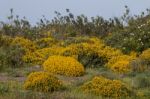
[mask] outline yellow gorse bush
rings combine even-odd
[[[143,51],[141,55],[140,56],[141,59],[144,60],[149,61],[150,63],[150,48],[146,49],[148,50]]]
[[[114,57],[119,56],[124,54],[119,50],[114,48],[113,48],[109,46],[105,46],[105,47],[101,49],[98,51],[99,55],[99,56],[103,56],[107,58],[107,60],[108,60]]]
[[[97,38],[89,38],[89,40],[85,42],[75,43],[69,45],[65,47],[60,46],[56,45],[51,46],[53,47],[39,49],[33,52],[30,52],[26,54],[23,58],[25,62],[28,62],[36,64],[42,64],[48,57],[49,56],[55,55],[68,56],[73,57],[80,61],[81,61],[78,57],[82,55],[90,57],[96,57],[94,56],[101,58],[99,59],[103,59],[100,61],[107,60],[108,60],[115,56],[123,55],[121,51],[111,47],[105,45],[103,41]],[[85,58],[80,58],[83,59]]]
[[[84,73],[84,68],[82,64],[80,63],[75,59],[71,57],[59,56],[50,56],[43,64],[44,70],[47,71],[51,73],[64,75],[71,76],[82,76]]]
[[[65,55],[72,56],[78,55],[84,53],[86,53],[88,55],[98,52],[96,51],[104,46],[104,42],[103,44],[102,41],[97,38],[90,38],[88,42],[82,42],[74,44],[74,43],[67,46],[66,46],[63,54]]]
[[[71,56],[76,58],[77,59],[81,62],[85,62],[81,64],[84,64],[84,66],[89,67],[87,66],[93,67],[91,66],[95,67],[99,65],[103,65],[107,63],[107,61],[108,61],[113,57],[119,56],[124,54],[119,50],[105,45],[102,40],[97,39],[93,38],[93,41],[87,43],[87,42],[84,43],[72,44],[66,47],[64,51],[63,55],[67,56]],[[85,58],[89,58],[87,60],[83,59]],[[93,57],[94,57],[96,59],[94,60]],[[94,63],[95,60],[98,62],[96,62]],[[88,65],[85,64],[89,63],[88,64]]]
[[[67,52],[69,56],[70,55],[78,55],[82,53],[84,53],[88,55],[96,54],[97,55],[100,57],[105,57],[109,59],[110,58],[114,56],[122,55],[122,52],[121,51],[111,47],[105,45],[102,40],[97,39],[95,38],[91,38],[91,42],[86,43],[88,42],[76,44],[72,44],[66,47],[65,51],[64,52],[64,53]]]
[[[130,92],[129,88],[127,88],[125,84],[118,80],[112,80],[105,78],[101,76],[97,77],[99,76],[95,77],[90,81],[81,86],[81,88],[84,92],[88,93],[92,93],[98,95],[100,95],[106,97],[113,97],[117,98],[120,97],[124,97],[129,96]]]
[[[109,46],[106,46],[103,41],[97,38],[89,38],[89,40],[88,42],[73,44],[71,44],[65,47],[57,46],[59,45],[54,45],[50,47],[46,48],[38,49],[33,52],[29,51],[23,56],[23,60],[26,62],[34,64],[39,64],[39,65],[43,64],[44,61],[50,56],[56,55],[67,56],[73,57],[80,61],[81,61],[85,58],[84,57],[80,59],[78,58],[81,54],[82,55],[86,56],[91,57],[95,56],[101,58],[99,59],[103,59],[101,61],[112,60],[113,57],[115,57],[123,55],[121,51],[117,49],[113,48]],[[30,45],[28,45],[29,41],[25,39],[22,40],[22,38],[16,38],[18,39],[14,41],[20,40],[20,42],[25,42],[20,44],[25,47],[25,48],[29,46],[30,49]],[[117,64],[122,64],[122,66],[123,67],[119,68],[119,73],[121,69],[125,68],[127,63],[127,61],[125,65],[125,62],[120,62]],[[116,65],[112,65],[113,70],[116,70],[113,68],[117,68],[117,66]],[[45,38],[45,41],[48,41],[52,38]],[[42,40],[44,41],[44,37]],[[91,65],[93,65],[92,63],[91,61]],[[32,43],[31,43],[32,45],[34,44]],[[125,71],[124,69],[123,71]]]
[[[129,55],[134,58],[136,58],[138,55],[139,54],[134,51],[131,51]]]
[[[35,43],[30,40],[26,39],[22,37],[15,37],[12,42],[11,45],[17,46],[16,45],[21,47],[27,52],[31,52],[35,51],[37,47]]]
[[[13,38],[9,36],[4,35],[0,35],[0,46],[4,45],[9,46],[10,44],[11,41],[12,43]]]
[[[110,69],[114,71],[114,72],[121,73],[126,73],[130,71],[129,61],[125,60],[121,60],[123,61],[118,61],[111,66]]]
[[[51,74],[46,72],[34,72],[32,73],[28,76],[26,81],[25,82],[23,86],[25,88],[23,89],[30,90],[44,92],[50,92],[60,89],[62,86],[62,82],[55,77]]]
[[[51,47],[51,46],[56,44],[57,43],[55,39],[51,37],[47,37],[49,38],[42,38],[37,40],[36,43],[38,45],[42,48],[45,47]]]
[[[52,47],[39,49],[33,52],[30,52],[23,56],[23,60],[28,63],[36,64],[40,65],[43,64],[44,61],[47,60],[48,57],[52,55],[61,55],[63,53],[64,49],[63,47],[55,46]]]
[[[34,52],[29,52],[24,55],[23,57],[23,61],[27,63],[31,63],[35,65],[39,65],[42,64],[45,59],[44,57],[45,57],[42,53],[38,52],[38,50]]]
[[[107,66],[109,68],[115,72],[120,73],[126,73],[130,71],[131,69],[130,62],[136,58],[137,57],[126,55],[119,55],[121,56],[116,56],[112,58],[108,61]]]

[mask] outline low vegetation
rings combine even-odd
[[[66,8],[67,15],[62,16],[59,12],[56,11],[56,17],[50,21],[44,18],[40,20],[37,25],[33,26],[30,23],[26,18],[21,19],[17,16],[15,19],[13,11],[11,8],[11,14],[8,18],[8,23],[0,22],[0,99],[49,99],[50,97],[53,99],[111,99],[115,98],[118,99],[150,99],[150,27],[150,10],[148,9],[140,15],[130,16],[130,9],[126,6],[126,11],[123,16],[113,18],[106,20],[101,17],[93,17],[89,20],[85,15],[75,16]]]

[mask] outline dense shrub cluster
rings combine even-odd
[[[49,56],[54,55],[62,55],[63,51],[64,53],[65,48],[64,47],[56,46],[51,46],[53,47],[46,48],[38,49],[33,52],[30,52],[24,55],[23,58],[24,62],[35,64],[42,65],[40,64],[44,64],[43,63]]]
[[[34,72],[30,74],[27,78],[27,79],[24,84],[24,89],[36,91],[47,92],[52,92],[57,90],[61,88],[62,86],[62,82],[57,78],[51,74],[46,72]]]
[[[64,44],[59,46],[57,45],[47,48],[45,48],[39,49],[33,52],[29,53],[28,53],[23,57],[24,61],[33,63],[40,64],[46,59],[49,58],[47,57],[53,55],[70,56],[75,58],[80,62],[86,67],[99,67],[104,65],[111,57],[120,55],[121,53],[122,55],[121,51],[105,45],[102,40],[99,39],[95,37],[96,38],[86,38],[86,42],[80,42],[67,45],[64,46]]]
[[[80,63],[75,59],[71,57],[59,56],[50,56],[43,64],[44,70],[47,71],[51,73],[64,75],[71,76],[81,76],[83,75],[85,71],[84,72],[84,68],[81,63]]]
[[[102,66],[112,57],[117,56],[122,54],[123,53],[119,50],[113,48],[109,46],[106,46],[101,39],[95,38],[89,38],[89,41],[88,42],[73,44],[67,46],[65,51],[64,51],[63,55],[71,56],[75,56],[85,67],[98,67]]]
[[[125,84],[118,80],[112,80],[105,78],[101,76],[97,77],[95,77],[90,81],[81,86],[82,90],[84,90],[84,92],[88,93],[92,93],[97,95],[101,95],[105,97],[113,97],[117,98],[122,97],[126,97],[130,95],[130,89],[128,89],[128,88]]]
[[[101,17],[92,17],[90,21],[86,16],[82,15],[78,16],[74,16],[67,8],[68,15],[62,16],[59,12],[55,12],[57,17],[50,21],[46,19],[41,19],[39,23],[35,26],[31,26],[29,22],[25,18],[21,19],[16,16],[16,19],[13,15],[13,10],[11,10],[11,16],[9,16],[9,23],[0,22],[0,71],[2,71],[8,67],[19,67],[31,65],[43,65],[40,67],[44,68],[44,72],[35,72],[30,74],[24,84],[24,89],[29,90],[44,92],[52,92],[58,90],[63,86],[62,82],[55,76],[59,75],[63,75],[72,77],[76,77],[81,76],[85,74],[87,68],[91,68],[96,67],[99,71],[97,72],[106,77],[115,79],[116,78],[120,80],[112,80],[105,78],[101,76],[95,77],[90,81],[84,84],[81,88],[84,92],[91,93],[105,97],[114,98],[118,99],[122,97],[125,98],[129,96],[131,92],[129,88],[121,81],[122,80],[127,83],[137,92],[146,88],[149,92],[150,82],[149,78],[150,54],[150,10],[146,10],[149,12],[146,14],[142,14],[138,16],[129,16],[129,10],[126,6],[126,13],[120,18],[115,17],[109,20],[105,20]],[[95,73],[89,73],[90,77]],[[103,66],[105,68],[100,68]],[[136,93],[139,95],[141,93]]]
[[[16,38],[11,38],[12,42],[11,45],[10,43],[11,48],[20,49],[20,51],[18,51],[18,57],[14,58],[13,56],[13,61],[15,58],[17,62],[13,62],[13,64],[17,64],[17,63],[22,66],[23,62],[30,63],[37,65],[37,64],[42,65],[45,60],[48,59],[49,56],[57,55],[74,57],[75,58],[86,67],[99,67],[105,65],[109,68],[115,72],[120,73],[125,73],[132,70],[133,69],[130,63],[134,63],[136,61],[132,62],[134,59],[139,60],[139,59],[136,59],[137,54],[135,52],[131,52],[131,54],[129,55],[125,55],[119,50],[106,45],[107,44],[104,44],[103,40],[99,39],[95,37],[89,38],[91,37],[85,39],[78,42],[74,42],[70,44],[69,44],[65,42],[66,41],[58,43],[61,45],[54,44],[55,42],[50,42],[52,43],[53,43],[52,46],[41,48],[38,48],[37,44],[27,39],[25,39],[21,37],[14,37]],[[146,66],[149,62],[147,61],[149,60],[144,58],[149,56],[149,50],[146,50],[140,55],[140,60],[146,62]],[[50,43],[49,40],[51,41],[48,37],[44,39],[48,39],[48,44]],[[1,39],[2,42],[4,40],[2,39]],[[42,42],[46,44],[44,41]],[[22,49],[22,53],[21,55],[21,51]],[[143,66],[139,66],[140,68]],[[44,45],[40,46],[42,47]]]

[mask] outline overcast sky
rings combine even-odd
[[[107,18],[113,17],[115,16],[119,16],[123,13],[125,4],[126,5],[128,5],[132,12],[132,14],[138,14],[143,11],[145,11],[146,8],[150,8],[150,0],[0,0],[0,21],[6,21],[6,17],[8,16],[10,12],[10,8],[13,8],[15,13],[22,17],[25,16],[33,23],[37,22],[42,16],[43,15],[44,15],[49,19],[53,18],[54,16],[54,11],[58,11],[64,14],[66,8],[69,8],[73,14],[77,15],[84,14],[90,17],[99,15],[104,17]]]

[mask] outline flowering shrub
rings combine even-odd
[[[114,71],[114,72],[121,73],[125,73],[130,71],[129,61],[125,60],[126,61],[121,60],[123,61],[118,61],[112,65],[110,69]]]
[[[9,36],[4,35],[0,35],[0,53],[1,51],[0,56],[0,68],[1,66],[6,68],[7,67],[15,68],[18,67],[23,67],[24,65],[24,61],[23,63],[22,57],[23,57],[25,53],[25,49],[22,47],[18,45],[16,45],[18,44],[14,42],[13,44],[13,42],[15,39]]]
[[[43,63],[44,59],[45,59],[43,54],[42,54],[37,51],[33,52],[30,52],[26,53],[23,57],[23,61],[27,63],[31,63],[37,65],[41,65]]]
[[[124,54],[119,50],[114,48],[113,48],[109,46],[105,46],[105,47],[101,49],[98,51],[100,57],[101,54],[101,56],[105,56],[107,59],[108,60],[114,57],[119,56]]]
[[[113,57],[116,56],[122,55],[122,52],[121,51],[114,48],[112,48],[108,46],[105,45],[102,40],[100,40],[96,38],[92,38],[91,37],[90,42],[80,43],[76,44],[72,44],[66,47],[64,51],[64,54],[62,55],[70,56],[74,56],[86,67],[96,67],[103,66],[107,61],[108,60]]]
[[[37,40],[36,43],[38,45],[42,48],[47,47],[49,47],[55,44],[56,44],[56,40],[53,38],[50,37],[46,38],[42,38]]]
[[[44,48],[36,50],[37,51],[27,53],[23,58],[25,62],[28,62],[34,64],[42,64],[49,56],[56,55],[66,56],[70,56],[75,58],[80,62],[86,67],[97,67],[102,66],[111,58],[115,56],[123,55],[121,54],[123,53],[119,50],[110,47],[105,45],[102,40],[101,40],[97,38],[89,38],[88,41],[81,43],[83,42],[78,43],[74,43],[69,45],[65,47],[63,47],[56,45],[48,48]]]
[[[41,65],[49,56],[54,55],[59,55],[63,53],[64,48],[62,47],[54,46],[50,48],[45,48],[39,49],[33,52],[25,53],[27,54],[23,56],[23,60],[28,63],[36,64]]]
[[[140,56],[141,59],[146,61],[150,62],[150,48],[146,49],[148,50],[143,51],[141,55]]]
[[[139,54],[134,51],[131,51],[129,55],[132,57],[135,57],[135,59],[138,55]]]
[[[24,89],[29,90],[39,91],[44,92],[50,92],[60,89],[62,86],[62,82],[52,75],[46,72],[34,72],[30,74],[27,78],[27,79],[24,84]]]
[[[147,16],[141,16],[143,15],[134,18],[133,20],[132,18],[127,22],[129,22],[127,27],[124,28],[124,29],[113,31],[112,34],[107,37],[106,38],[105,42],[109,45],[113,46],[113,47],[121,49],[122,51],[126,53],[130,53],[132,51],[141,52],[146,49],[150,47],[150,31],[149,33],[150,29],[149,27],[150,25],[150,21],[149,23],[150,18],[149,16],[145,14]]]
[[[130,66],[130,62],[134,59],[136,58],[128,55],[119,55],[121,56],[117,56],[110,59],[107,64],[108,68],[109,68],[115,72],[120,73],[125,73],[129,71],[130,71],[131,67]]]
[[[97,95],[101,95],[107,97],[116,97],[116,98],[120,97],[124,97],[129,96],[130,92],[129,88],[127,88],[127,86],[125,84],[118,80],[112,80],[105,78],[101,76],[99,77],[95,77],[90,81],[81,86],[81,88],[84,92],[88,93],[92,93]]]
[[[149,70],[150,60],[150,48],[142,52],[142,54],[140,55],[139,56],[136,60],[132,62],[132,66],[133,70],[132,68],[133,71],[143,72],[147,70]]]
[[[9,46],[10,45],[10,41],[11,43],[13,39],[9,36],[1,35],[0,36],[0,47],[3,46]]]
[[[35,49],[36,50],[37,47],[36,44],[35,44],[31,41],[22,37],[15,37],[12,42],[11,45],[16,46],[20,46],[21,47],[27,52],[31,51],[32,53]]]
[[[84,68],[81,63],[80,63],[75,59],[71,57],[59,56],[50,56],[43,64],[44,70],[49,72],[52,73],[65,75],[70,76],[82,76],[84,73]]]
[[[64,52],[64,53],[68,53],[70,55],[78,55],[82,53],[85,53],[89,55],[97,52],[97,50],[103,47],[104,47],[104,45],[103,41],[97,38],[89,38],[91,39],[87,39],[89,40],[85,42],[75,43],[71,44],[67,46],[65,51]]]

